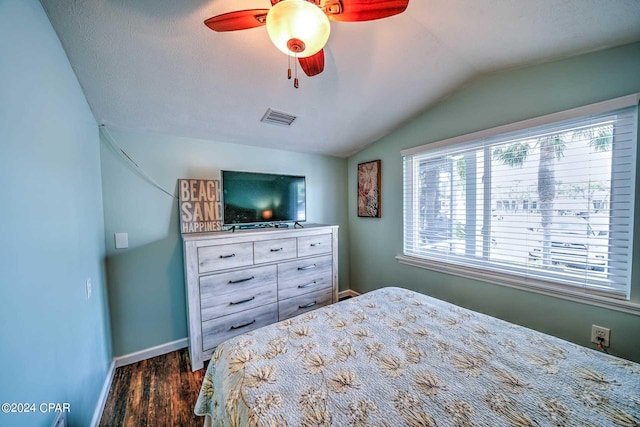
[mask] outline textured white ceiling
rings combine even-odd
[[[325,50],[325,71],[310,79],[300,70],[300,89],[295,89],[286,77],[287,58],[272,45],[264,27],[220,34],[209,30],[202,22],[213,15],[240,9],[271,7],[269,0],[41,0],[62,42],[98,122],[117,128],[347,157],[374,142],[478,75],[624,44],[640,40],[640,0],[411,0],[405,13],[377,21],[352,23],[332,22],[332,32]],[[291,128],[260,123],[261,118],[268,107],[299,116]]]

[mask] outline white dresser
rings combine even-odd
[[[338,298],[338,226],[314,225],[305,224],[304,228],[272,228],[226,232],[191,234],[183,235],[184,249],[185,280],[187,304],[189,350],[192,370],[202,369],[204,361],[210,358],[214,348],[220,343],[233,336],[336,302]]]

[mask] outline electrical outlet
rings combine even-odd
[[[53,423],[51,427],[67,427],[67,423],[66,414],[65,412],[59,412],[55,418]]]
[[[610,330],[611,329],[595,325],[592,325],[591,338],[591,342],[598,344],[601,343],[605,347],[610,347]]]

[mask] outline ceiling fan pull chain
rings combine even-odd
[[[299,87],[299,83],[297,75],[297,71],[298,67],[297,66],[298,62],[297,53],[295,55],[295,70],[294,87],[297,89]]]
[[[288,79],[290,79],[292,78],[291,63],[290,59],[290,55],[287,55],[288,59],[288,71],[287,76],[288,74]]]

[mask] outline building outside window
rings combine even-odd
[[[493,133],[479,138],[472,136],[423,146],[403,152],[404,164],[404,256],[422,259],[428,262],[463,267],[468,275],[485,278],[488,272],[508,282],[520,282],[529,287],[552,287],[628,300],[631,274],[632,229],[637,137],[637,100],[630,107],[601,111],[521,129]],[[590,106],[586,110],[605,108]]]

